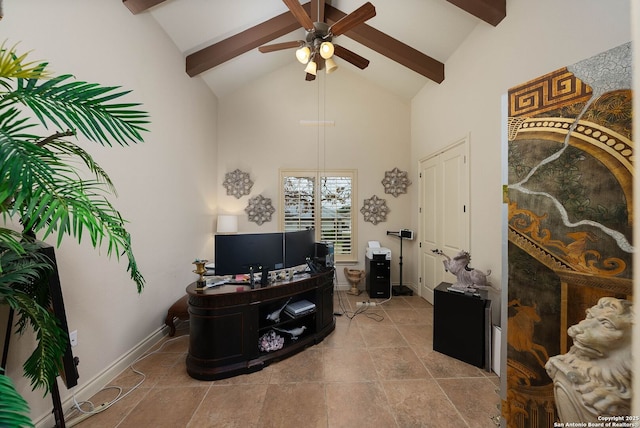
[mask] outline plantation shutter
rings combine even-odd
[[[320,230],[321,231],[320,240],[334,242],[334,255],[349,255],[352,251],[352,225],[351,210],[352,180],[350,176],[322,176],[321,181],[320,193],[321,201],[321,216],[320,221],[321,225]]]
[[[356,214],[351,202],[356,198],[355,182],[356,176],[355,170],[335,171],[281,170],[281,178],[282,188],[280,202],[280,219],[282,230],[286,232],[314,228],[317,241],[329,241],[334,243],[334,256],[336,261],[357,261],[357,252],[354,244],[357,240],[356,233]]]
[[[284,190],[283,194],[284,198],[284,232],[291,231],[304,230],[310,228],[315,228],[315,177],[309,177],[289,176],[283,178],[284,184]]]

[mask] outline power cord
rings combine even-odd
[[[150,356],[160,352],[168,344],[188,336],[183,335],[166,340],[157,350],[141,356],[128,366],[134,373],[142,377],[141,380],[128,391],[123,394],[123,388],[119,386],[114,386],[110,385],[103,388],[97,393],[102,392],[107,390],[114,389],[118,391],[116,397],[112,400],[101,404],[97,406],[92,402],[88,400],[78,402],[74,391],[72,396],[74,404],[65,414],[65,420],[70,417],[75,415],[76,412],[80,414],[64,424],[68,427],[72,427],[94,415],[102,412],[109,408],[130,394],[142,385],[146,379],[146,375],[142,372],[134,368],[135,364]],[[90,410],[83,410],[82,405],[88,405]],[[188,324],[189,321],[184,322]]]

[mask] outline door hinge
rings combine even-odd
[[[420,171],[419,176],[419,178],[422,178],[422,174]]]
[[[419,283],[422,283],[422,279],[423,278],[419,277]]]
[[[421,241],[419,244],[419,248],[422,248]]]
[[[419,209],[419,213],[422,213],[422,210],[420,206]]]
[[[466,213],[466,205],[463,205],[463,212]]]

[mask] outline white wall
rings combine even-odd
[[[212,236],[217,194],[215,184],[217,163],[215,156],[217,101],[201,80],[188,78],[184,70],[184,58],[148,13],[134,16],[120,1],[23,0],[4,3],[4,17],[0,24],[0,39],[19,44],[20,51],[32,50],[31,59],[46,59],[56,74],[71,73],[81,80],[119,86],[133,91],[126,100],[141,103],[151,116],[150,132],[145,135],[145,143],[132,147],[105,148],[80,138],[80,142],[110,174],[120,196],[112,201],[127,220],[139,266],[148,284],[140,296],[126,271],[126,260],[106,259],[106,249],[94,250],[84,241],[81,246],[69,238],[57,253],[70,331],[78,329],[79,345],[72,350],[80,360],[80,388],[148,337],[159,331],[169,306],[184,293],[185,288],[194,278],[191,262],[197,257],[212,257]],[[22,378],[22,363],[32,348],[30,337],[13,338],[7,371],[29,402],[34,422],[51,412],[51,398],[42,398],[42,391],[32,392],[28,382]],[[62,386],[63,401],[70,393]]]
[[[396,197],[384,193],[382,182],[386,172],[396,167],[406,171],[410,168],[410,107],[408,103],[380,88],[365,82],[345,62],[338,71],[328,75],[320,75],[315,82],[306,82],[301,65],[294,61],[290,66],[269,74],[220,100],[218,161],[218,182],[223,183],[225,174],[238,168],[249,173],[254,183],[251,194],[238,199],[227,195],[221,184],[218,190],[219,210],[239,215],[239,232],[270,232],[278,230],[279,168],[329,169],[358,169],[358,198],[354,202],[358,216],[358,265],[349,267],[364,269],[364,249],[368,240],[380,240],[382,245],[390,248],[394,256],[392,264],[392,283],[398,280],[399,239],[386,235],[387,230],[397,230],[410,227],[410,207],[417,184],[409,186],[410,193]],[[244,210],[250,198],[259,194],[271,199],[276,211],[271,222],[259,226],[249,221]],[[376,225],[363,221],[363,216],[359,211],[365,199],[375,195],[385,200],[390,210],[386,221]],[[299,120],[322,120],[335,121],[335,126],[322,128],[301,126]],[[403,283],[405,273],[414,269],[410,259],[403,262]],[[348,285],[343,276],[343,266],[337,266],[340,285]]]
[[[445,64],[445,81],[439,85],[427,85],[412,101],[411,120],[412,158],[414,171],[419,160],[470,133],[470,216],[471,220],[470,249],[473,261],[472,266],[483,270],[490,269],[496,273],[501,271],[501,248],[504,237],[501,219],[502,194],[501,187],[501,118],[501,98],[510,87],[571,64],[631,40],[629,9],[629,0],[616,0],[604,2],[597,0],[542,0],[533,2],[525,0],[507,0],[507,17],[496,27],[481,22],[463,44]],[[491,282],[497,288],[501,288],[501,277],[492,275]]]

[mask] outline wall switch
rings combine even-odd
[[[77,330],[74,330],[69,333],[69,335],[70,345],[73,347],[77,346],[78,343]]]

